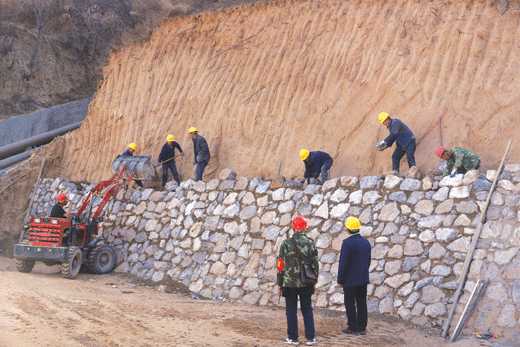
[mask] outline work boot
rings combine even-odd
[[[346,328],[341,331],[345,334],[351,335],[355,335],[357,333],[354,330],[349,327]]]
[[[416,166],[411,166],[409,170],[407,176],[411,178],[417,178],[418,172],[418,170]]]
[[[390,170],[392,171],[388,171],[384,173],[384,176],[389,176],[391,175],[395,176],[399,176],[399,172],[395,170]]]

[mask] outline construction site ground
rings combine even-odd
[[[126,275],[116,274],[99,276],[83,274],[77,280],[66,280],[61,277],[57,266],[37,265],[31,274],[17,273],[13,259],[0,257],[0,346],[138,346],[283,346],[282,340],[285,336],[285,316],[282,308],[250,306],[233,303],[193,299],[182,286],[168,285],[165,290],[137,283]],[[321,346],[409,346],[436,347],[445,345],[434,330],[426,331],[395,319],[370,315],[367,336],[347,336],[340,333],[345,321],[341,312],[318,311],[316,315],[318,337]],[[450,346],[479,346],[478,342],[473,339],[466,339]],[[304,329],[300,320],[300,330]]]

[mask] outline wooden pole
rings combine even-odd
[[[504,166],[507,157],[510,151],[512,140],[509,140],[507,147],[500,164],[495,178],[489,192],[483,209],[481,213],[481,220],[473,236],[471,245],[466,256],[462,272],[460,276],[458,286],[455,293],[452,306],[447,319],[444,323],[441,336],[445,338],[448,334],[451,323],[463,291],[472,260],[474,252],[478,243],[483,226],[485,224],[487,211],[493,194]]]
[[[487,286],[488,281],[483,281],[479,279],[476,284],[465,307],[463,312],[448,342],[453,342],[457,339],[463,328],[466,322],[476,307],[479,299],[481,295],[484,291]]]

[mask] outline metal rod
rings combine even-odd
[[[24,152],[27,148],[40,145],[45,144],[49,142],[55,137],[59,136],[68,132],[76,129],[80,127],[81,122],[77,122],[48,132],[42,133],[32,137],[7,145],[0,147],[0,160],[4,159],[19,153]]]
[[[463,291],[464,287],[476,247],[480,237],[483,226],[486,221],[486,214],[494,191],[505,164],[506,159],[510,151],[512,140],[509,140],[504,154],[498,169],[497,174],[490,189],[483,209],[481,213],[481,220],[473,236],[471,244],[466,256],[462,272],[460,276],[458,286],[455,293],[450,311],[447,319],[444,323],[441,336],[445,338],[448,334],[451,323]]]

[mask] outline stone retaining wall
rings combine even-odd
[[[404,179],[395,176],[343,177],[329,180],[322,186],[314,185],[298,188],[273,187],[271,182],[256,178],[237,177],[227,171],[208,183],[187,181],[169,191],[133,190],[123,192],[107,207],[102,232],[120,250],[123,269],[141,278],[159,282],[169,277],[182,282],[193,292],[207,298],[236,300],[250,304],[277,305],[279,301],[276,285],[275,257],[282,241],[287,237],[292,216],[299,213],[309,220],[310,228],[308,233],[317,243],[321,267],[315,300],[315,306],[343,310],[343,296],[341,288],[336,285],[338,255],[342,240],[347,236],[341,223],[347,215],[358,215],[364,225],[361,232],[373,245],[369,291],[369,311],[395,315],[422,325],[440,326],[446,317],[471,238],[479,221],[479,215],[491,183],[476,172],[449,178]],[[490,280],[490,285],[467,327],[467,331],[491,329],[509,336],[520,330],[520,165],[509,165],[502,176],[492,202],[461,302],[465,303],[478,277]],[[36,190],[35,214],[47,214],[57,191],[67,190],[77,205],[83,191],[91,186],[73,184],[62,179],[46,179]],[[488,171],[487,175],[490,180],[495,173]]]

